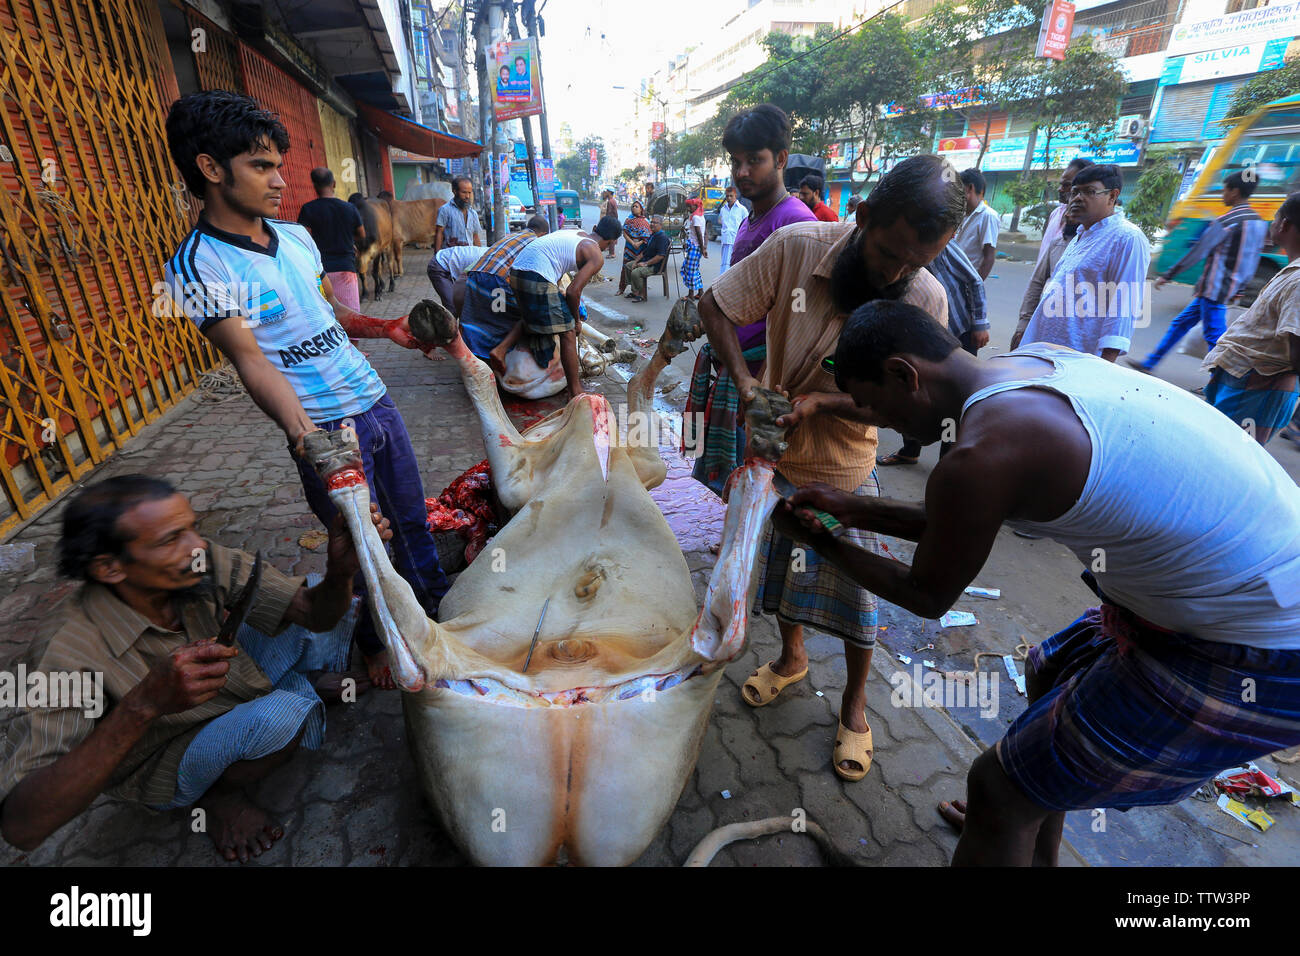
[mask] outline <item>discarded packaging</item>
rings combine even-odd
[[[964,593],[975,596],[988,599],[996,599],[1000,598],[1001,593],[1000,589],[992,588],[985,588],[973,586],[969,586],[964,589]]]
[[[1268,814],[1261,810],[1252,810],[1238,801],[1231,798],[1226,793],[1220,795],[1217,805],[1222,811],[1260,832],[1265,832],[1273,825],[1274,821]]]
[[[824,693],[820,691],[816,691],[815,694],[819,697],[824,697]]]
[[[1257,765],[1252,762],[1244,766],[1227,769],[1214,777],[1212,781],[1213,785],[1219,792],[1235,796],[1251,796],[1265,798],[1273,798],[1282,797],[1295,806],[1300,806],[1300,794],[1288,784],[1273,777],[1259,769]]]
[[[898,660],[905,664],[912,664],[912,658],[906,655],[900,653],[896,655]]]
[[[730,791],[725,789],[721,791],[721,796],[725,799],[730,799],[731,795]]]
[[[942,615],[939,620],[942,627],[968,626],[977,624],[977,619],[973,613],[963,611],[951,610]]]
[[[927,660],[923,659],[922,662],[923,667],[933,669],[937,666],[935,662],[931,660]]]
[[[1011,654],[1007,654],[1002,657],[1006,671],[1014,683],[1018,691],[1022,695],[1026,695],[1025,684],[1025,677],[1019,673],[1018,666],[1016,662],[1016,658]]]

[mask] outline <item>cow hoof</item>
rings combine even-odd
[[[784,428],[776,424],[776,419],[793,411],[792,402],[778,393],[758,386],[753,400],[745,412],[746,423],[749,427],[751,447],[756,456],[775,463],[787,448]]]
[[[458,320],[443,305],[433,300],[425,299],[416,304],[409,313],[408,322],[411,333],[417,339],[426,344],[446,345],[455,340],[459,333]]]

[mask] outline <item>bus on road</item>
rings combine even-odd
[[[1258,178],[1258,186],[1248,202],[1265,221],[1271,221],[1287,195],[1300,189],[1300,98],[1299,94],[1271,102],[1238,122],[1221,145],[1210,148],[1203,159],[1204,166],[1189,192],[1171,208],[1167,234],[1155,270],[1160,274],[1173,266],[1197,240],[1209,223],[1225,211],[1221,198],[1223,180],[1233,172],[1252,170]],[[1263,287],[1285,264],[1285,257],[1275,249],[1264,253],[1253,280],[1242,291],[1242,305],[1248,305]],[[1203,267],[1201,263],[1180,274],[1177,281],[1195,283]]]

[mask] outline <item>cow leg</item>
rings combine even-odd
[[[628,381],[628,394],[629,422],[640,422],[653,413],[653,390],[658,377],[675,356],[686,350],[687,344],[703,334],[703,324],[694,301],[682,298],[673,306],[664,332],[650,361]],[[628,452],[639,477],[647,488],[657,487],[666,477],[666,468],[657,448],[647,444],[629,447]],[[657,434],[658,429],[643,428],[644,434]]]
[[[382,281],[381,276],[381,265],[383,261],[383,253],[376,254],[372,261],[372,279],[374,288],[373,301],[378,302],[381,298]]]

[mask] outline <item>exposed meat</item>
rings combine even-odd
[[[490,464],[486,459],[461,474],[437,497],[426,498],[429,528],[436,532],[456,531],[466,543],[465,555],[466,563],[471,563],[499,528],[496,513],[492,503],[492,484]]]

